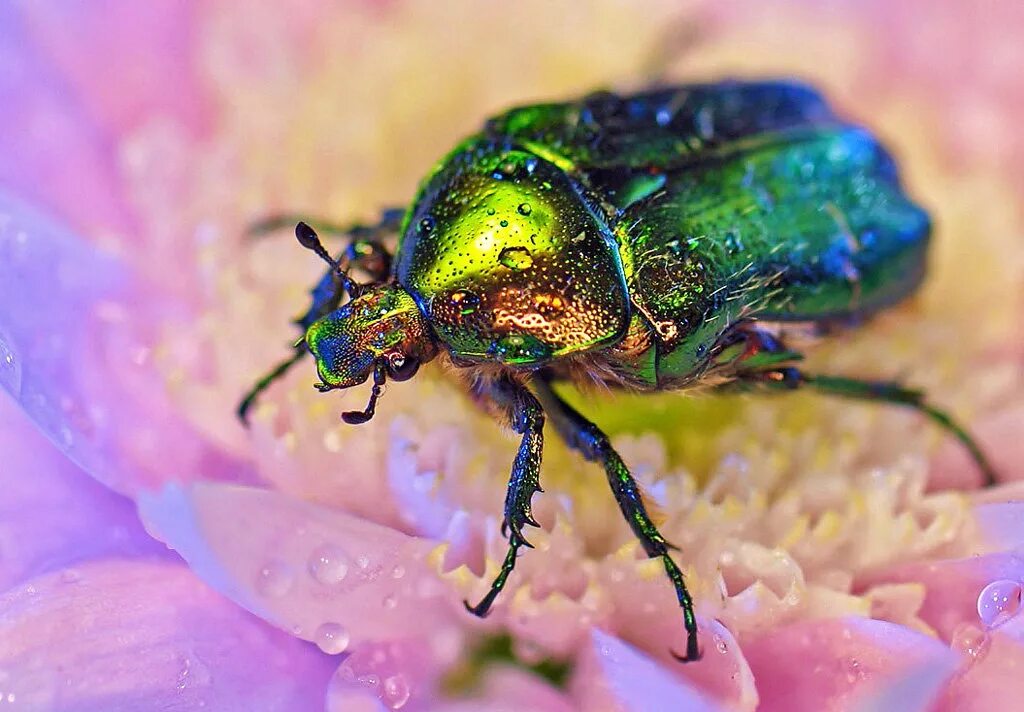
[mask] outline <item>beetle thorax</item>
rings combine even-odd
[[[628,321],[629,307],[618,251],[602,215],[590,205],[580,187],[560,168],[527,152],[494,149],[489,152],[478,150],[450,159],[421,194],[399,249],[396,262],[398,280],[419,303],[436,333],[455,356],[476,361],[496,361],[512,365],[532,365],[608,343],[622,333]]]

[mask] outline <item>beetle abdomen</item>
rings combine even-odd
[[[658,380],[684,377],[706,359],[719,336],[742,319],[825,321],[871,313],[908,295],[922,278],[929,227],[928,215],[906,198],[898,183],[891,158],[868,133],[853,127],[790,130],[750,148],[743,147],[669,175],[661,192],[628,211],[622,223],[628,226],[624,239],[632,255],[631,296],[658,332]]]

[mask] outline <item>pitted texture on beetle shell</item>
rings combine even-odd
[[[428,186],[410,221],[400,247],[396,269],[398,279],[419,302],[438,335],[456,356],[473,359],[491,358],[510,364],[540,363],[558,356],[591,349],[619,338],[628,327],[629,305],[617,246],[605,225],[563,171],[531,154],[486,146],[470,149],[464,157],[453,157]]]

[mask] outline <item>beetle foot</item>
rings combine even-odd
[[[669,650],[670,655],[677,661],[681,663],[697,662],[702,659],[702,654],[700,650],[695,636],[689,636],[687,644],[687,652],[685,656],[680,655],[673,650]]]

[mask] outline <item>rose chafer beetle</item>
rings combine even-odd
[[[728,82],[663,88],[626,96],[599,92],[575,101],[519,107],[493,118],[433,167],[408,210],[386,210],[377,226],[320,227],[347,239],[347,247],[334,259],[305,222],[296,226],[297,239],[331,265],[312,293],[313,305],[297,322],[305,333],[291,357],[259,381],[238,409],[242,419],[256,396],[308,352],[315,357],[322,392],[373,382],[366,410],[342,414],[348,424],[369,421],[386,380],[408,380],[421,364],[438,357],[464,380],[473,397],[522,436],[505,497],[504,527],[510,546],[492,589],[470,612],[484,617],[508,579],[533,518],[530,501],[539,484],[545,418],[584,458],[602,464],[619,507],[649,557],[661,559],[682,608],[687,641],[684,661],[700,657],[693,603],[666,541],[651,520],[635,481],[605,434],[551,389],[554,381],[593,382],[636,391],[663,391],[708,384],[717,388],[810,389],[850,398],[883,401],[917,409],[961,440],[991,483],[995,476],[976,444],[950,417],[901,384],[805,373],[797,365],[802,355],[785,345],[777,326],[795,321],[829,329],[859,321],[911,295],[923,278],[930,228],[929,216],[903,193],[893,160],[870,133],[837,117],[815,90],[790,82]],[[281,217],[260,225],[263,231],[295,220]],[[352,269],[370,275],[369,283],[354,282]]]

